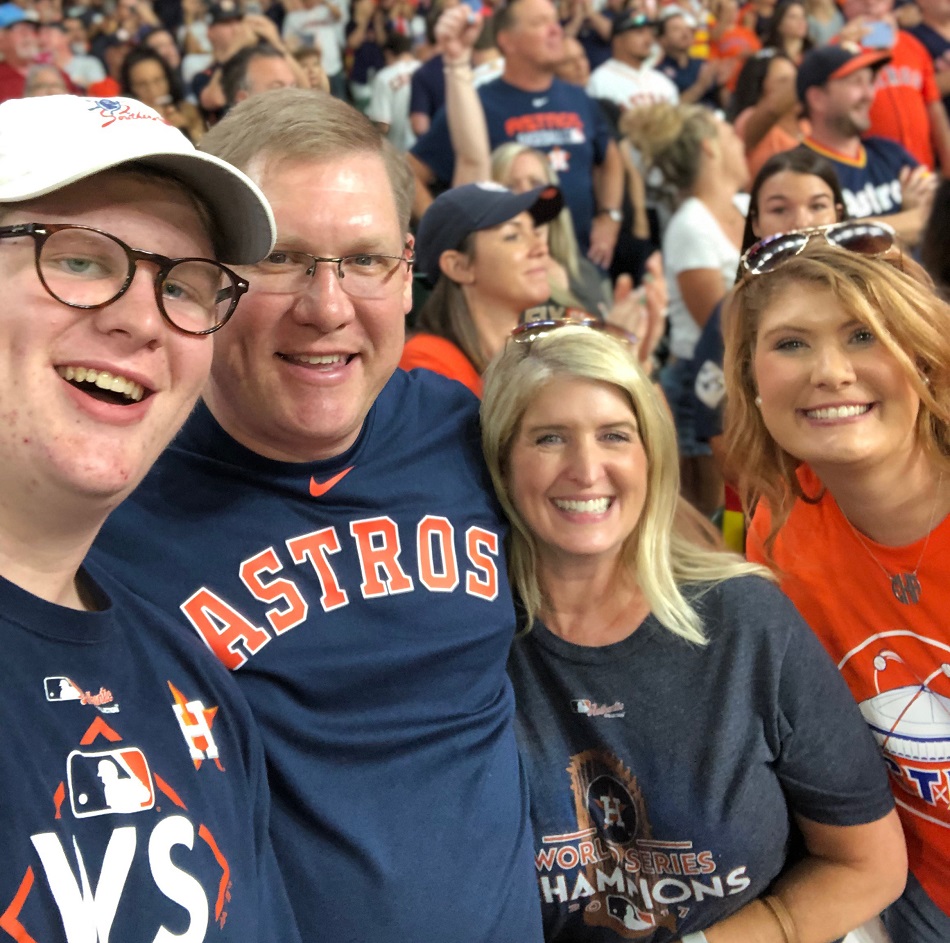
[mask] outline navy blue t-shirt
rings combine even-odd
[[[764,893],[787,865],[796,814],[825,825],[848,826],[877,821],[894,808],[883,761],[856,703],[827,653],[780,590],[761,578],[737,577],[708,588],[699,603],[708,645],[694,645],[664,629],[652,614],[624,640],[600,647],[571,644],[539,624],[514,642],[509,668],[517,696],[517,732],[531,788],[537,876],[547,943],[622,943],[669,943],[721,921]]]
[[[515,622],[504,557],[505,527],[481,456],[476,398],[459,384],[425,371],[396,372],[373,405],[355,445],[332,460],[290,464],[263,458],[230,438],[202,404],[142,484],[111,518],[96,548],[115,574],[189,627],[232,669],[262,728],[273,796],[272,834],[293,907],[304,937],[343,943],[539,943],[540,917],[533,881],[528,805],[513,730],[513,695],[504,670]]]
[[[681,94],[693,86],[698,80],[700,71],[705,60],[689,57],[685,66],[680,66],[676,59],[670,56],[666,56],[654,67],[674,82]],[[698,103],[714,108],[720,108],[720,103],[717,98],[718,86],[714,85],[700,98]]]
[[[576,37],[583,47],[588,59],[591,72],[612,57],[612,47],[610,38],[603,39],[596,29],[585,21],[579,29]],[[618,17],[620,13],[608,8],[600,10],[600,14],[614,22]],[[562,21],[563,26],[567,21]]]
[[[409,114],[420,113],[425,114],[432,118],[444,106],[445,100],[444,63],[441,55],[436,55],[422,64],[412,75],[411,84]]]
[[[546,92],[527,92],[513,86],[500,78],[479,87],[478,92],[485,112],[491,149],[508,141],[516,141],[544,152],[559,176],[566,203],[570,210],[581,249],[586,254],[595,209],[592,176],[594,167],[603,162],[611,136],[609,125],[597,104],[584,90],[556,79]],[[417,141],[411,152],[432,170],[437,180],[444,186],[450,185],[454,169],[454,158],[444,109],[436,117],[429,132]]]
[[[859,158],[855,160],[847,159],[818,145],[810,139],[805,140],[804,145],[829,160],[836,170],[843,194],[848,218],[862,218],[898,213],[902,208],[900,173],[904,167],[917,167],[919,162],[901,145],[888,139],[877,137],[870,137],[862,140],[863,150]]]
[[[49,603],[0,578],[0,631],[5,642],[0,674],[4,708],[0,716],[4,748],[0,753],[0,929],[5,939],[46,941],[83,940],[142,941],[186,939],[200,943],[272,943],[299,940],[268,833],[269,800],[263,749],[251,712],[233,680],[194,635],[90,563],[82,575],[100,611],[79,611]]]

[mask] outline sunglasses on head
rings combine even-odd
[[[823,237],[829,245],[870,257],[877,257],[884,254],[896,244],[897,238],[894,229],[884,223],[865,220],[851,220],[818,227],[797,230],[768,237],[752,245],[741,257],[740,264],[743,271],[750,275],[758,275],[773,271],[776,267],[800,254],[813,238]]]
[[[636,348],[640,339],[634,334],[618,326],[579,312],[572,313],[574,309],[567,309],[569,313],[563,318],[539,320],[523,323],[514,328],[510,336],[511,341],[518,344],[530,344],[542,337],[563,327],[585,327],[615,338]]]

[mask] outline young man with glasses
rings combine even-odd
[[[238,318],[216,338],[211,377],[196,413],[98,545],[107,567],[193,630],[236,675],[264,732],[274,799],[272,833],[300,928],[308,938],[365,943],[536,943],[542,938],[526,803],[512,727],[513,699],[504,668],[515,624],[503,553],[504,526],[480,454],[476,400],[462,386],[424,371],[397,371],[411,299],[412,236],[408,235],[412,182],[404,160],[365,116],[334,98],[285,88],[242,102],[203,139],[202,147],[251,174],[274,207],[278,244],[262,264],[239,268],[251,287]]]
[[[222,162],[196,152],[183,136],[138,102],[58,96],[0,104],[0,393],[0,631],[4,642],[0,686],[4,693],[0,846],[0,936],[21,940],[296,940],[298,936],[269,842],[266,767],[253,719],[236,686],[205,649],[169,618],[84,558],[106,516],[129,494],[188,415],[209,373],[213,333],[230,317],[247,283],[218,260],[247,265],[269,252],[273,241],[272,215],[261,193],[246,177]]]

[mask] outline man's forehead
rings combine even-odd
[[[513,26],[526,25],[546,20],[550,18],[556,18],[556,10],[550,0],[518,0],[513,10]]]
[[[843,4],[843,8],[846,18],[850,20],[858,16],[874,14],[879,15],[892,11],[894,4],[894,0],[844,0]]]
[[[263,151],[250,161],[246,173],[263,189],[277,185],[286,177],[317,177],[327,178],[344,173],[353,178],[363,177],[377,187],[388,185],[389,181],[386,165],[381,155],[373,152],[356,150],[312,157],[300,154],[279,154]]]
[[[364,151],[355,151],[316,159],[301,157],[263,157],[259,163],[252,162],[247,173],[258,185],[271,203],[281,236],[289,236],[288,227],[296,228],[304,218],[310,220],[305,227],[312,237],[312,227],[323,225],[315,221],[322,211],[320,192],[325,192],[327,197],[347,191],[353,192],[352,212],[345,220],[337,214],[332,221],[334,225],[351,225],[365,237],[372,231],[389,244],[396,229],[402,235],[396,198],[386,165],[380,154]],[[372,195],[371,205],[366,200],[366,194]]]

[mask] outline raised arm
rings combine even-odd
[[[490,179],[490,146],[487,126],[481,102],[473,83],[471,62],[473,46],[482,28],[482,21],[472,18],[470,8],[463,4],[447,10],[440,16],[435,28],[437,46],[444,63],[445,85],[445,108],[450,138],[455,156],[455,164],[452,182],[453,186]]]
[[[912,167],[908,166],[903,168],[900,175],[902,196],[902,212],[881,217],[882,221],[892,226],[903,241],[911,246],[915,246],[920,242],[925,227],[929,218],[938,181],[938,177],[923,166]]]

